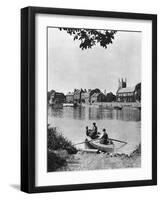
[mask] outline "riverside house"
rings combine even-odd
[[[139,101],[140,103],[141,99],[141,83],[140,83],[135,86],[131,87],[127,87],[127,83],[125,78],[125,82],[122,78],[122,80],[119,80],[119,85],[118,89],[116,93],[116,101],[119,102],[134,102]]]
[[[91,90],[92,89],[85,90],[87,89],[82,90],[84,89],[74,89],[73,98],[74,103],[84,103],[89,104],[91,102],[90,100],[91,94],[90,96]]]
[[[73,103],[74,101],[74,93],[73,92],[69,92],[68,94],[67,92],[66,99],[66,103]]]
[[[90,95],[91,89],[87,89],[89,90],[84,93],[83,94],[85,103],[88,104],[90,104],[91,100],[91,96]]]
[[[135,87],[128,87],[126,88],[122,88],[117,91],[116,97],[118,102],[135,102]]]
[[[64,94],[62,93],[58,93],[60,92],[53,91],[53,93],[51,95],[49,102],[51,104],[61,104],[65,102],[66,98]]]
[[[81,89],[74,89],[73,99],[74,103],[81,103],[81,98],[83,90]]]

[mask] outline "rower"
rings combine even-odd
[[[103,134],[100,140],[100,143],[103,144],[108,144],[109,143],[109,139],[107,138],[109,138],[107,133],[105,128],[104,130],[103,128]]]
[[[103,134],[101,138],[100,139],[100,143],[103,144],[107,144],[105,145],[109,144],[113,144],[112,140],[110,140],[106,131],[106,129],[103,129]]]

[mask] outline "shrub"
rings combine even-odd
[[[57,132],[56,128],[49,128],[48,126],[47,141],[48,149],[53,150],[62,150],[62,149],[67,151],[69,154],[73,154],[77,153],[77,150],[70,141],[61,134]]]

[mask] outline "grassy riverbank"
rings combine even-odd
[[[49,128],[48,126],[47,141],[48,150],[47,154],[48,160],[47,164],[48,172],[55,171],[60,168],[66,166],[67,166],[67,159],[71,154],[75,154],[77,153],[77,149],[73,146],[71,142],[61,134],[57,132],[56,128]]]
[[[63,167],[58,169],[58,171],[69,171],[86,170],[90,170],[109,169],[132,168],[136,168],[141,167],[141,145],[138,145],[138,146],[130,155],[114,153],[112,154],[102,153],[98,154],[96,153],[92,153],[80,151],[76,154],[75,155],[71,155],[67,160],[68,164],[67,165]]]
[[[99,153],[99,154],[91,152],[78,151],[69,140],[59,133],[57,132],[56,128],[48,128],[48,172],[57,171],[68,171],[87,170],[108,169],[128,168],[132,168],[141,167],[141,145],[139,144],[136,148],[130,155],[114,153],[110,154],[106,153]]]

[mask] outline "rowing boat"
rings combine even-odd
[[[91,138],[87,136],[86,138],[86,142],[87,142],[89,146],[95,149],[97,149],[101,151],[108,152],[113,152],[114,150],[114,144],[100,144],[100,140],[98,139],[91,140]]]

